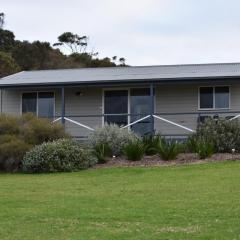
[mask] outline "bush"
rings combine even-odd
[[[21,134],[24,140],[29,143],[35,145],[41,144],[41,143],[69,137],[65,132],[63,127],[59,124],[52,124],[48,119],[38,118],[35,116],[31,114],[25,114],[27,115],[23,115],[23,116],[20,120],[22,124],[21,130]]]
[[[194,135],[190,136],[189,136],[186,142],[186,152],[195,153],[199,152],[198,151],[198,138]]]
[[[137,139],[137,135],[127,129],[122,129],[118,126],[114,124],[108,124],[104,126],[104,127],[96,129],[90,136],[90,142],[94,149],[97,145],[101,144],[105,144],[107,143],[111,149],[113,155],[120,155],[121,151],[122,151],[124,146],[129,143]]]
[[[219,119],[218,121],[210,119],[204,122],[206,123],[199,124],[195,136],[197,139],[201,139],[205,141],[210,142],[214,145],[214,149],[218,152],[227,152],[231,153],[232,149],[237,149],[235,150],[240,151],[240,124],[239,120],[235,120],[231,121],[223,119]]]
[[[93,154],[95,155],[98,160],[98,163],[106,163],[108,159],[108,158],[112,157],[112,151],[108,143],[101,143],[97,145],[94,148]]]
[[[35,147],[31,151],[27,152],[23,159],[22,166],[23,171],[27,173],[39,173],[62,172],[66,172],[75,171],[79,170],[86,169],[95,164],[97,161],[90,150],[87,148],[85,148],[80,145],[72,140],[66,139],[61,139],[53,142],[44,143]]]
[[[136,141],[133,141],[124,146],[123,152],[125,156],[126,156],[128,160],[135,161],[141,160],[143,157],[145,152],[145,148],[143,142],[139,140],[134,140]]]
[[[61,138],[68,137],[61,125],[56,124],[52,124],[49,120],[45,119],[40,119],[35,116],[31,114],[27,114],[19,117],[4,115],[4,114],[0,116],[0,171],[16,171],[20,167],[22,158],[24,154],[34,146],[41,143],[55,140]]]
[[[24,155],[32,146],[26,143],[25,142],[14,135],[2,135],[0,138],[0,171],[6,171],[8,172],[13,171],[17,171],[20,165]]]
[[[170,140],[168,141],[162,138],[157,148],[158,153],[163,160],[172,160],[176,159],[177,155],[181,152],[182,148],[180,144],[175,141]]]
[[[197,152],[200,158],[203,159],[207,158],[212,156],[214,152],[214,145],[211,143],[207,141],[201,140],[200,139],[197,145]]]
[[[152,136],[154,135],[147,135],[149,136],[144,136],[143,139],[143,143],[145,147],[145,154],[149,156],[150,156],[154,155],[158,153],[157,150],[157,148],[161,141],[161,139],[160,135]]]

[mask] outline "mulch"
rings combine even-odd
[[[197,164],[209,162],[215,162],[231,160],[240,160],[240,154],[231,154],[227,153],[215,154],[211,157],[206,159],[200,159],[197,154],[194,154],[187,153],[183,154],[179,154],[179,155],[176,160],[171,160],[169,161],[163,160],[158,156],[157,155],[151,156],[146,156],[140,161],[130,161],[123,157],[120,157],[110,158],[108,162],[103,164],[98,164],[93,168],[100,168],[119,167],[132,167],[136,166],[143,167],[166,166],[190,164]]]

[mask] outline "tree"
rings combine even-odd
[[[4,13],[0,13],[0,29],[2,29],[4,25],[5,21],[5,14]]]
[[[59,42],[56,43],[52,46],[63,46],[67,48],[72,53],[85,53],[86,51],[87,45],[88,47],[88,42],[89,40],[87,36],[80,36],[76,34],[74,34],[70,32],[65,32],[59,36],[58,39]]]
[[[15,37],[14,33],[8,30],[5,30],[0,28],[0,51],[4,51],[8,52],[11,51],[15,44]]]
[[[120,66],[126,66],[126,62],[125,64],[126,60],[126,59],[122,57],[120,59],[119,57]]]
[[[21,70],[20,69],[20,68],[15,61],[11,56],[10,54],[2,52],[0,52],[0,78],[8,75],[13,74]]]
[[[51,43],[45,42],[36,41],[32,43],[26,41],[22,41],[24,42],[17,41],[15,46],[12,52],[14,58],[20,67],[24,70],[37,70],[50,69],[73,68],[78,68],[84,66],[73,59],[69,56],[66,56],[61,53],[59,49],[53,49],[50,44]]]

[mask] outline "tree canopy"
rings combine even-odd
[[[0,77],[4,76],[23,70],[35,70],[54,69],[69,68],[92,67],[105,67],[126,66],[126,61],[124,57],[118,58],[118,56],[99,58],[97,52],[88,52],[89,38],[83,34],[83,36],[70,32],[65,32],[58,37],[58,42],[52,45],[48,42],[35,41],[33,42],[16,40],[13,32],[4,28],[5,19],[5,14],[0,12]],[[68,54],[65,53],[67,49]]]

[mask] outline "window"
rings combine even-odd
[[[36,114],[37,112],[37,93],[23,93],[22,98],[22,113],[26,113],[30,112]]]
[[[52,118],[54,115],[54,93],[52,92],[31,92],[27,93],[23,93],[22,96],[22,113],[33,113],[40,117]]]
[[[199,98],[200,103],[199,104],[200,109],[225,109],[229,108],[230,104],[229,99],[230,95],[229,88],[228,86],[218,86],[216,87],[200,87],[199,92],[200,95]]]
[[[118,126],[127,125],[128,120],[128,116],[126,115],[128,112],[128,91],[126,90],[114,90],[110,91],[105,91],[104,106],[104,114],[118,114],[114,116],[114,115],[105,116],[104,121],[108,123],[114,123],[120,125]]]
[[[215,108],[229,108],[229,87],[215,87]]]
[[[39,117],[43,117],[50,118],[54,116],[54,94],[51,92],[39,92],[38,95],[38,115]]]

